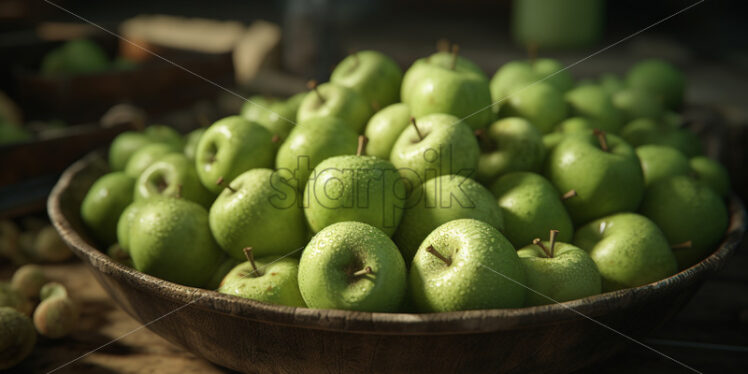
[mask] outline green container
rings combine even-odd
[[[516,42],[526,47],[546,49],[559,49],[588,47],[600,40],[602,34],[605,4],[603,0],[514,0],[513,4],[512,27],[513,36]]]

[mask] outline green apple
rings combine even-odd
[[[264,115],[265,111],[263,108],[271,105],[272,103],[280,101],[278,98],[269,96],[261,95],[251,95],[242,105],[240,111],[240,115],[248,120],[248,121],[259,122],[258,119]]]
[[[297,107],[295,108],[287,102],[273,98],[267,98],[260,96],[253,96],[243,104],[240,115],[249,121],[258,123],[264,127],[274,135],[276,135],[285,140],[295,125]]]
[[[504,220],[504,227],[502,231],[510,242],[517,248],[530,244],[534,238],[543,236],[552,229],[559,230],[559,240],[566,242],[571,240],[574,228],[571,219],[564,206],[562,200],[576,198],[573,192],[561,196],[552,184],[541,175],[529,172],[517,172],[507,174],[498,179],[491,187],[491,191],[496,198],[503,214]]]
[[[578,133],[590,133],[598,127],[594,121],[587,118],[581,117],[572,117],[565,120],[558,124],[555,131],[563,134]]]
[[[42,228],[31,233],[34,239],[30,246],[22,248],[23,252],[32,260],[36,262],[61,262],[70,258],[73,254],[68,247],[63,241],[58,232],[51,225],[47,225]]]
[[[693,132],[684,128],[674,129],[669,136],[661,140],[666,142],[665,145],[670,145],[682,151],[686,156],[693,157],[699,156],[703,154],[703,147],[700,138]]]
[[[487,223],[471,219],[459,219],[445,223],[433,231],[423,242],[414,257],[409,276],[411,294],[418,310],[424,312],[442,312],[474,309],[517,308],[523,306],[526,295],[525,287],[526,275],[521,262],[510,242],[497,230]]]
[[[140,66],[139,62],[123,56],[116,56],[112,62],[111,67],[112,71],[130,71],[134,70]]]
[[[131,177],[136,179],[151,165],[168,154],[181,152],[181,148],[177,148],[170,144],[158,142],[156,142],[144,146],[133,154],[128,161],[124,170],[125,173]]]
[[[639,160],[631,146],[616,136],[598,132],[597,136],[592,134],[570,134],[555,147],[548,156],[545,175],[561,194],[574,189],[578,196],[563,201],[575,225],[618,212],[635,211],[638,207],[644,193],[644,179]]]
[[[655,144],[669,146],[679,150],[688,157],[700,156],[702,152],[702,145],[697,135],[687,129],[681,128],[674,128],[672,125],[655,121],[647,118],[642,118],[630,122],[624,126],[621,132],[621,137],[631,145],[635,147],[648,144]]]
[[[298,278],[299,262],[294,258],[288,258],[266,257],[255,260],[251,257],[248,261],[240,264],[233,268],[225,277],[221,283],[218,292],[268,303],[297,307],[307,307],[299,291]]]
[[[149,204],[149,200],[145,200],[135,201],[125,208],[120,215],[117,223],[116,232],[117,241],[120,249],[126,253],[129,253],[130,247],[129,241],[130,237],[130,226],[139,212],[140,208]],[[150,199],[162,198],[160,196],[156,196]]]
[[[301,123],[313,118],[326,117],[335,117],[340,119],[351,129],[358,134],[362,132],[367,122],[373,113],[371,106],[364,97],[355,91],[347,87],[333,83],[327,83],[316,86],[316,83],[311,82],[312,91],[306,95],[300,105],[297,115],[297,122]]]
[[[0,116],[0,145],[18,143],[27,141],[33,139],[33,134],[25,128],[7,122],[2,118]]]
[[[403,78],[401,89],[401,100],[405,92],[409,93],[414,90],[419,83],[421,77],[431,71],[431,65],[434,64],[440,66],[447,66],[451,68],[453,63],[456,69],[474,75],[478,78],[488,79],[482,69],[472,61],[458,54],[460,48],[453,44],[452,53],[445,51],[437,52],[427,57],[416,60],[406,72]]]
[[[308,182],[304,192],[304,211],[309,225],[313,232],[317,232],[334,223],[346,221],[363,222],[378,228],[391,237],[400,222],[406,194],[404,186],[396,169],[389,161],[380,159],[373,156],[345,155],[329,158],[316,166]]]
[[[569,72],[565,70],[562,64],[556,60],[547,58],[541,58],[533,62],[521,61],[512,61],[505,64],[500,67],[490,81],[491,97],[494,103],[502,101],[506,99],[515,92],[542,81],[561,92],[565,92],[573,88],[574,84],[573,78]],[[496,105],[495,111],[498,112],[500,103]]]
[[[63,52],[59,47],[49,52],[44,56],[40,66],[40,72],[45,75],[50,76],[61,75],[65,73],[65,63],[64,59]]]
[[[542,140],[544,146],[546,151],[545,154],[550,154],[551,152],[566,136],[565,134],[558,132],[554,132],[547,134],[543,135]]]
[[[400,89],[403,73],[395,61],[380,52],[368,50],[353,53],[341,61],[331,73],[330,82],[348,87],[361,94],[375,111],[399,101]]]
[[[640,286],[666,278],[677,272],[677,262],[664,235],[654,222],[643,216],[633,213],[620,213],[595,220],[579,228],[574,236],[574,244],[587,251],[597,266],[602,278],[602,290],[606,292],[620,289]]]
[[[157,142],[169,144],[176,148],[180,150],[184,148],[184,141],[181,135],[174,129],[168,126],[164,125],[153,125],[146,127],[143,133],[155,142]]]
[[[685,93],[686,82],[683,73],[674,66],[664,61],[656,59],[650,59],[639,62],[630,69],[626,77],[626,81],[629,87],[649,91],[654,95],[661,98],[667,108],[673,109],[677,109],[682,106]]]
[[[410,262],[424,239],[435,229],[446,222],[462,218],[471,218],[485,222],[499,230],[504,230],[504,223],[501,210],[490,191],[477,182],[464,176],[456,175],[443,175],[427,181],[412,192],[408,198],[401,222],[393,238],[407,263]]]
[[[0,90],[0,124],[4,124],[11,125],[15,127],[19,127],[23,125],[23,117],[21,111],[19,107],[7,94]]]
[[[493,76],[490,81],[490,91],[493,104],[493,109],[497,114],[513,92],[522,89],[531,84],[536,83],[539,79],[529,62],[523,61],[510,61],[500,67]]]
[[[30,315],[33,311],[34,307],[34,303],[8,282],[4,281],[0,281],[0,309],[5,307],[10,308],[26,315]],[[5,321],[2,321],[4,326]]]
[[[646,118],[659,119],[663,114],[664,110],[662,101],[659,97],[655,96],[648,91],[637,89],[629,89],[631,88],[618,91],[612,95],[612,99],[613,105],[623,113],[626,120],[629,121],[640,118]]]
[[[21,294],[22,297],[29,300],[38,300],[40,290],[49,280],[44,271],[43,268],[35,264],[28,264],[20,267],[13,273],[10,282],[10,286]],[[54,228],[50,229],[54,232]]]
[[[542,133],[550,133],[558,123],[567,117],[568,110],[563,93],[549,84],[544,82],[536,82],[510,94],[506,103],[502,106],[499,116],[517,116],[525,118],[538,128]]]
[[[624,123],[624,115],[619,109],[615,107],[610,95],[598,85],[584,85],[575,88],[566,93],[565,98],[571,109],[571,115],[585,117],[590,119],[596,123],[599,129],[606,132],[615,134],[620,131]]]
[[[97,240],[107,245],[114,243],[117,238],[117,223],[120,216],[127,206],[132,203],[135,180],[123,172],[112,172],[101,177],[91,186],[81,204],[81,219]]]
[[[420,117],[435,113],[449,114],[462,119],[471,129],[478,129],[486,127],[494,118],[488,80],[486,76],[469,61],[454,54],[438,53],[429,57],[417,60],[405,73],[401,90],[401,96],[402,102],[408,105],[413,116]]]
[[[663,125],[667,126],[671,128],[680,128],[684,127],[685,123],[686,123],[684,119],[682,114],[671,110],[664,110],[660,120],[663,124]]]
[[[602,283],[600,274],[595,263],[587,252],[571,244],[556,242],[551,235],[551,240],[543,242],[536,238],[535,243],[519,249],[517,253],[524,267],[527,278],[526,284],[528,288],[526,306],[534,306],[563,302],[582,298],[602,293]]]
[[[583,78],[577,81],[575,87],[579,87],[593,85],[598,85],[602,86],[599,82],[592,78],[586,77],[588,78]],[[608,92],[607,88],[606,87],[606,92]]]
[[[565,92],[573,88],[574,84],[574,79],[568,70],[557,60],[549,58],[539,58],[532,63],[533,68],[539,79],[541,79],[545,82],[550,84],[560,91]]]
[[[476,180],[488,185],[502,175],[516,171],[540,171],[545,158],[546,152],[541,132],[527,120],[521,118],[511,117],[494,122],[485,132],[478,132],[478,140],[483,152],[479,159]]]
[[[618,92],[626,89],[626,82],[622,78],[615,74],[609,73],[604,73],[599,77],[598,82],[599,86],[608,94],[612,96]]]
[[[204,288],[217,291],[224,279],[231,270],[239,265],[240,261],[237,260],[225,254],[224,254],[217,269],[213,273],[209,281],[205,284]]]
[[[10,307],[0,306],[0,322],[3,328],[0,332],[0,370],[4,371],[12,368],[27,358],[33,352],[37,337],[35,327],[31,320],[25,315],[15,309]],[[26,371],[17,367],[18,372]]]
[[[697,156],[689,159],[674,147],[650,144],[637,147],[636,152],[641,162],[647,187],[657,181],[676,175],[687,175],[699,181],[712,189],[724,199],[728,196],[730,188],[729,176],[726,168],[719,163],[704,156]]]
[[[366,148],[366,154],[388,160],[393,147],[400,134],[410,123],[411,114],[407,105],[402,103],[397,103],[388,106],[373,115],[366,126],[365,133],[368,140]]]
[[[22,236],[20,227],[13,221],[9,219],[2,219],[0,222],[0,257],[8,260],[15,265],[21,265],[28,262],[27,256],[19,245]]]
[[[636,148],[635,151],[640,161],[644,178],[645,186],[651,186],[654,182],[676,175],[686,175],[689,171],[689,160],[681,152],[674,148],[668,146],[656,145],[644,145]]]
[[[156,196],[162,196],[186,199],[197,203],[205,207],[209,207],[215,198],[214,194],[206,189],[200,181],[195,168],[194,162],[181,153],[172,153],[164,156],[152,164],[140,174],[135,184],[134,200],[144,200]]]
[[[399,310],[406,288],[406,267],[398,249],[388,236],[379,229],[361,222],[340,222],[327,227],[315,235],[303,251],[300,261],[298,274],[299,288],[305,302],[310,308],[327,309],[340,309],[373,312],[393,312]]]
[[[641,213],[651,219],[662,229],[668,242],[674,246],[675,255],[681,268],[689,267],[716,250],[728,227],[729,219],[727,208],[719,195],[706,185],[687,176],[675,176],[656,182],[648,188],[640,209]]]
[[[256,168],[241,174],[227,185],[210,208],[209,219],[210,227],[214,237],[223,250],[234,258],[240,260],[244,259],[243,248],[251,246],[255,254],[261,257],[284,255],[305,245],[307,235],[304,214],[296,199],[297,194],[294,188],[283,178],[281,174],[270,169]]]
[[[303,190],[312,171],[319,163],[328,158],[335,156],[356,153],[357,134],[346,125],[342,120],[332,117],[320,117],[310,119],[297,125],[289,135],[288,139],[283,142],[278,151],[275,162],[276,169],[290,171],[293,175],[292,181],[297,187],[299,191]]]
[[[703,156],[698,156],[690,159],[689,162],[689,168],[693,177],[710,187],[719,195],[724,198],[728,197],[730,192],[730,179],[726,168],[718,162]]]
[[[197,147],[200,139],[205,132],[207,128],[199,128],[188,133],[185,138],[185,144],[183,152],[187,158],[194,161],[196,157]]]
[[[95,43],[89,40],[83,39],[75,39],[67,42],[46,54],[43,59],[41,65],[41,72],[46,75],[71,75],[95,73],[107,70],[110,66],[110,62],[104,50]]]
[[[112,142],[109,148],[108,158],[111,171],[123,171],[133,154],[147,145],[154,143],[154,140],[140,132],[131,131],[127,131],[118,135]]]
[[[594,130],[599,127],[595,123],[595,122],[587,118],[581,117],[570,117],[558,124],[553,132],[543,135],[542,142],[546,151],[546,155],[550,154],[553,148],[561,142],[568,134],[587,134],[594,133]]]
[[[222,261],[222,252],[212,237],[208,223],[208,213],[201,205],[182,199],[153,199],[139,209],[130,226],[129,233],[130,254],[135,269],[166,280],[188,286],[197,287],[205,286]]]
[[[287,106],[291,109],[292,113],[292,119],[296,119],[297,118],[298,110],[304,98],[307,94],[307,92],[300,92],[296,94],[287,99],[286,102]]]
[[[221,178],[226,181],[230,181],[245,171],[255,168],[272,168],[276,147],[273,141],[273,136],[265,127],[238,116],[230,116],[217,121],[206,130],[199,142],[196,155],[196,169],[202,183],[208,190],[214,193],[220,192],[224,188],[216,183]]]
[[[133,264],[128,251],[122,249],[119,243],[114,243],[108,247],[106,251],[106,255],[110,257],[112,261],[113,261],[119,264],[130,268],[134,268]]]
[[[471,129],[463,122],[451,115],[443,114],[431,114],[412,121],[414,125],[407,128],[401,133],[392,149],[390,160],[407,181],[406,188],[410,190],[420,185],[427,180],[440,175],[455,174],[471,176],[477,168],[480,152],[478,143]]]

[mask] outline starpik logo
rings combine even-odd
[[[270,180],[271,187],[275,192],[270,198],[271,205],[279,209],[316,209],[335,210],[339,214],[346,210],[354,215],[358,212],[371,212],[381,220],[379,227],[397,227],[402,210],[422,204],[431,209],[451,208],[457,206],[468,209],[475,208],[475,204],[463,188],[464,182],[474,174],[475,169],[455,168],[451,156],[456,152],[447,152],[441,147],[437,149],[430,148],[423,152],[420,160],[414,160],[413,164],[420,167],[383,168],[375,167],[341,167],[313,168],[309,156],[298,156],[295,169],[282,168],[275,171]],[[432,184],[422,187],[424,182],[440,176],[448,176]],[[441,187],[446,183],[458,186],[447,190]],[[454,183],[454,179],[459,179],[458,183]],[[425,192],[424,188],[432,189]]]

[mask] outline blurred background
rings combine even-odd
[[[289,94],[304,90],[303,82],[312,78],[325,82],[334,65],[353,50],[377,49],[393,57],[405,68],[417,58],[433,52],[440,38],[460,45],[462,54],[475,61],[490,75],[508,60],[528,57],[528,53],[557,58],[569,65],[698,2],[677,0],[616,2],[603,0],[435,1],[316,0],[256,1],[145,1],[109,2],[74,0],[32,1],[1,0],[0,5],[0,46],[3,58],[0,88],[15,99],[24,99],[24,78],[39,72],[46,53],[66,39],[88,38],[103,48],[112,64],[110,70],[146,70],[138,62],[158,59],[130,43],[136,44],[181,64],[176,58],[202,58],[203,68],[211,69],[208,57],[213,57],[215,70],[209,78],[223,79],[224,68],[234,70],[236,81],[220,81],[227,86],[269,93]],[[663,57],[687,71],[690,81],[690,102],[740,105],[740,97],[725,88],[743,87],[748,57],[745,39],[748,29],[743,16],[748,6],[739,1],[705,1],[569,69],[578,77],[594,76],[602,72],[623,73],[633,62],[645,57]],[[65,116],[58,113],[42,113],[35,107],[26,114],[27,119]],[[128,39],[129,44],[71,14],[75,14]],[[134,92],[120,92],[120,101],[142,101]],[[101,115],[92,109],[76,114],[86,121]],[[216,60],[223,55],[233,56],[233,62],[222,67]],[[30,103],[20,102],[23,109],[49,101],[38,97]],[[204,93],[190,95],[198,98],[210,97],[208,87],[201,87]],[[167,103],[150,103],[159,113]],[[175,98],[161,96],[159,102],[170,102]]]
[[[745,198],[748,184],[743,168],[748,159],[744,149],[748,139],[748,25],[745,21],[748,5],[740,1],[705,1],[503,0],[376,1],[372,0],[200,1],[168,1],[0,0],[0,219],[43,219],[46,196],[64,168],[91,150],[102,148],[118,133],[152,123],[165,123],[183,132],[209,124],[222,116],[238,113],[245,98],[258,93],[285,97],[305,90],[307,80],[326,81],[334,65],[352,51],[375,49],[392,56],[405,70],[414,60],[432,53],[445,41],[460,44],[460,53],[476,62],[490,76],[505,62],[538,56],[558,58],[579,80],[607,73],[623,74],[637,61],[655,56],[669,61],[684,71],[688,79],[685,118],[703,138],[709,155],[720,159],[730,170],[734,189]],[[748,294],[746,290],[748,258],[738,255],[732,266],[706,285],[682,313],[646,340],[662,351],[701,367],[723,372],[748,367]],[[131,345],[151,344],[152,351],[124,352],[118,356],[128,372],[153,367],[160,360],[179,364],[158,372],[220,371],[151,334]],[[643,372],[680,372],[679,367],[634,345],[628,352],[594,371],[625,372],[633,366]],[[128,318],[120,310],[115,318]]]

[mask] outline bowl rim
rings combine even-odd
[[[726,234],[717,250],[698,263],[667,278],[638,287],[619,290],[556,304],[508,309],[488,309],[432,313],[385,313],[303,308],[275,305],[219,293],[215,291],[180,285],[143,273],[114,261],[107,255],[90,244],[75,230],[61,208],[61,197],[78,175],[91,165],[97,154],[91,153],[73,164],[65,170],[50,194],[47,207],[49,216],[54,226],[69,247],[96,271],[168,301],[258,322],[303,328],[354,333],[411,335],[454,334],[466,334],[534,328],[580,318],[591,319],[632,306],[641,305],[670,293],[687,288],[720,268],[742,241],[745,230],[745,210],[739,197],[733,193],[728,202],[730,221]],[[121,302],[107,290],[115,301]],[[171,311],[177,313],[183,306]]]

